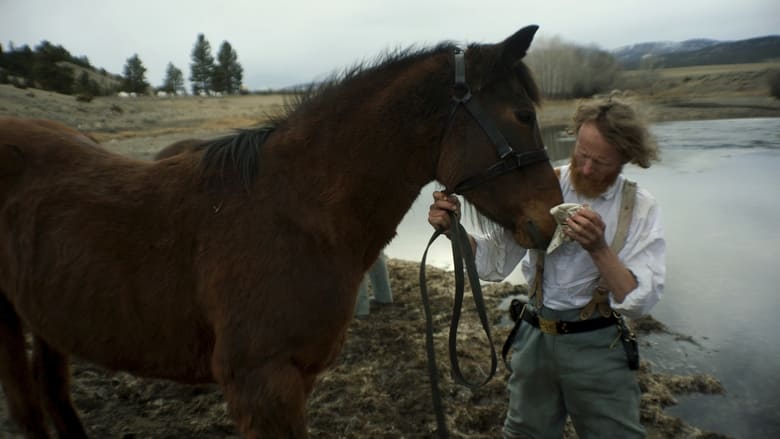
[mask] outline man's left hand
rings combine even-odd
[[[593,252],[608,247],[604,235],[606,226],[602,219],[598,213],[584,206],[573,215],[567,219],[566,223],[569,227],[565,228],[564,233],[578,243],[589,252]]]

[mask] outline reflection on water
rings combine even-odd
[[[650,339],[652,346],[643,350],[643,356],[651,361],[655,370],[674,372],[710,372],[722,381],[727,391],[725,396],[695,396],[684,398],[670,412],[705,430],[720,432],[739,438],[780,437],[780,382],[775,374],[780,367],[780,345],[774,338],[780,331],[780,302],[777,298],[780,235],[775,229],[780,222],[780,206],[776,201],[780,178],[780,118],[661,123],[653,126],[652,131],[661,146],[662,162],[646,170],[629,165],[624,172],[658,198],[663,212],[667,242],[667,284],[664,298],[654,310],[654,316],[669,326],[673,331],[692,335],[698,345],[659,336]],[[427,213],[435,183],[425,187],[398,229],[398,235],[386,249],[390,257],[419,261],[432,228],[427,224]],[[554,162],[567,158],[574,139],[561,134],[562,127],[545,128],[544,141]],[[429,263],[451,269],[450,249],[443,239],[429,251]],[[523,282],[517,269],[508,279],[513,282]],[[471,231],[476,226],[464,217],[464,225]]]
[[[776,298],[778,280],[777,267],[780,239],[775,227],[780,223],[780,207],[775,200],[780,181],[777,170],[780,165],[780,119],[742,119],[731,120],[663,123],[652,128],[662,147],[662,163],[647,170],[628,167],[626,173],[652,192],[662,206],[667,242],[667,283],[665,296],[653,314],[676,331],[692,335],[701,345],[662,340],[646,353],[657,370],[710,372],[721,380],[728,393],[724,396],[696,396],[684,399],[669,411],[704,429],[725,433],[738,438],[780,437],[780,381],[776,376],[780,360],[780,348],[773,336],[779,332],[780,301]]]

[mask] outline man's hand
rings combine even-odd
[[[567,228],[564,228],[564,233],[582,246],[587,251],[591,253],[608,248],[604,235],[606,226],[599,214],[591,209],[585,207],[580,209],[573,215],[566,220]]]
[[[456,216],[460,217],[460,203],[458,199],[455,195],[448,195],[443,192],[435,191],[433,194],[434,201],[429,210],[428,221],[435,229],[448,234],[451,226],[451,221],[448,212],[455,212]]]

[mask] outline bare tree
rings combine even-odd
[[[550,98],[572,98],[587,97],[597,93],[608,91],[612,88],[620,69],[614,57],[607,52],[594,47],[579,46],[572,43],[564,42],[561,38],[556,36],[551,39],[540,39],[535,42],[534,47],[527,57],[527,62],[533,71],[544,95]]]

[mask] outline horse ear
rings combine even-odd
[[[514,34],[502,42],[502,59],[510,64],[521,59],[526,55],[534,36],[539,27],[538,25],[530,25],[521,29]]]

